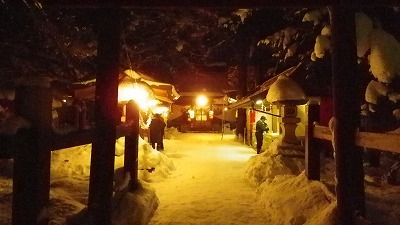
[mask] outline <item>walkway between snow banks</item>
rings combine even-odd
[[[149,225],[269,225],[268,220],[256,200],[256,190],[246,184],[243,178],[245,166],[249,157],[255,154],[255,150],[233,140],[233,135],[225,135],[221,141],[221,134],[186,133],[177,135],[176,140],[165,140],[165,150],[164,154],[173,160],[176,170],[172,172],[171,176],[162,181],[150,183],[156,189],[156,193],[160,200],[160,204]]]

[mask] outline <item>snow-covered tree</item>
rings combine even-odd
[[[367,129],[378,130],[392,130],[400,127],[400,119],[396,113],[400,107],[400,88],[399,84],[400,76],[400,44],[394,36],[387,32],[381,21],[385,19],[379,11],[374,13],[370,11],[371,17],[364,12],[357,12],[355,15],[357,50],[357,56],[359,57],[360,67],[366,66],[369,70],[362,73],[363,79],[366,86],[364,87],[366,104],[362,106],[362,115],[369,118]],[[329,55],[330,51],[330,25],[326,24],[323,28],[315,41],[314,50],[311,56],[312,61],[317,61]],[[304,15],[303,21],[314,22],[314,26],[320,23],[320,16],[323,12],[317,13],[313,10]],[[396,15],[398,20],[400,15],[393,9],[390,13]]]

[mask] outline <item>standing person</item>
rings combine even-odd
[[[257,153],[258,155],[261,151],[261,149],[263,142],[263,134],[264,132],[268,132],[269,130],[268,126],[265,122],[266,118],[265,116],[261,116],[261,118],[257,121],[256,126],[256,132],[255,132],[257,143]]]
[[[150,142],[153,148],[156,148],[156,143],[157,145],[157,150],[162,150],[164,149],[163,142],[164,129],[166,125],[163,119],[160,114],[155,114],[149,126],[150,136]]]

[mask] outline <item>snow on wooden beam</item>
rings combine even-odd
[[[357,132],[355,141],[357,145],[367,148],[376,149],[389,152],[400,153],[400,135],[393,133],[383,133],[361,132]],[[313,137],[316,138],[330,141],[332,140],[332,136],[331,132],[328,127],[316,125],[314,129]]]
[[[207,0],[198,0],[194,1],[180,0],[170,0],[166,1],[152,0],[120,0],[121,6],[124,8],[167,8],[171,7],[186,8],[200,8],[204,7],[209,8],[260,8],[267,7],[265,8],[278,7],[303,7],[336,5],[365,7],[366,6],[397,6],[399,1],[391,0],[371,0],[367,1],[363,0],[343,1],[339,0],[217,0],[213,1]],[[85,8],[94,8],[106,4],[111,1],[99,0],[88,0],[84,1],[76,0],[44,0],[42,2],[43,6],[48,7]]]

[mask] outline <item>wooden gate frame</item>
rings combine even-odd
[[[103,9],[104,19],[100,27],[104,26],[100,31],[98,57],[99,61],[96,89],[96,103],[100,109],[96,122],[101,127],[96,132],[96,137],[93,144],[94,152],[92,159],[96,163],[91,167],[97,171],[106,170],[106,175],[96,172],[90,181],[89,206],[97,220],[96,225],[111,225],[111,214],[110,210],[111,202],[111,168],[113,164],[110,153],[116,132],[115,127],[112,122],[114,114],[117,110],[117,77],[119,45],[117,44],[120,33],[117,27],[121,26],[118,21],[111,22],[118,17],[118,7],[131,8],[164,8],[177,7],[181,8],[208,7],[254,8],[267,7],[305,7],[328,6],[331,19],[332,33],[332,72],[334,107],[334,115],[337,119],[335,135],[337,139],[335,140],[337,163],[337,197],[338,212],[341,224],[354,224],[353,215],[358,211],[364,212],[363,205],[356,205],[360,201],[353,198],[351,194],[357,190],[363,190],[363,183],[359,180],[362,170],[362,154],[357,150],[356,137],[357,121],[359,121],[359,113],[358,104],[353,104],[359,100],[355,93],[359,83],[353,76],[356,72],[357,62],[355,36],[354,13],[351,8],[357,6],[361,7],[372,6],[393,6],[398,5],[398,1],[388,0],[373,0],[369,1],[359,0],[301,0],[221,0],[217,1],[201,0],[192,1],[178,0],[165,1],[153,0],[88,0],[83,3],[78,0],[41,0],[43,7],[82,8],[94,8]],[[352,179],[358,179],[354,186]],[[106,205],[99,206],[100,201]],[[13,225],[23,225],[14,222]],[[107,112],[101,109],[110,109]],[[107,93],[107,89],[112,91]]]

